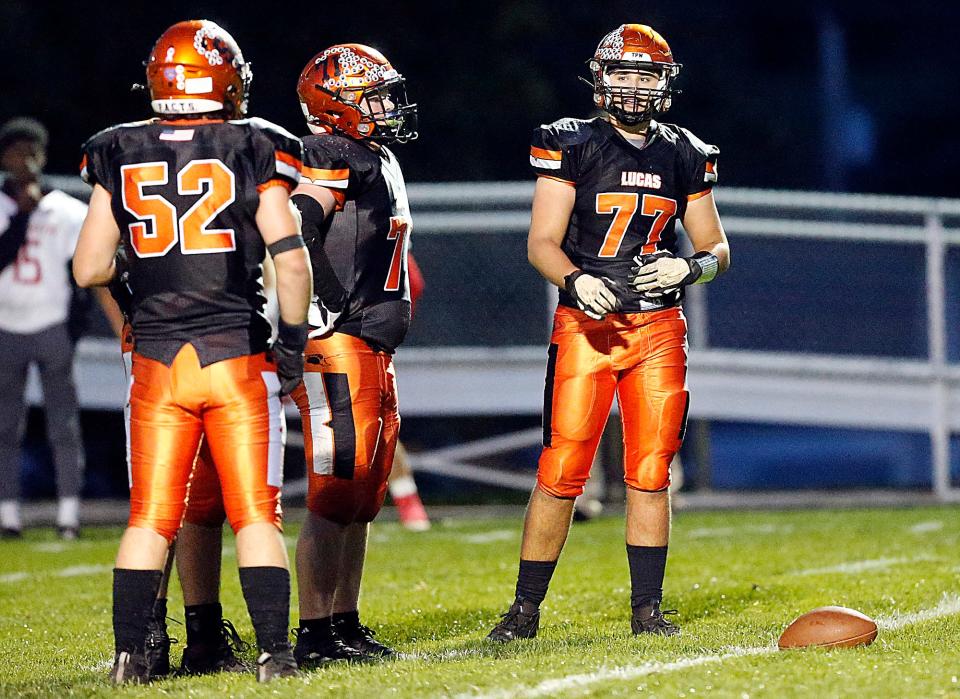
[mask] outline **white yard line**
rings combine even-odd
[[[493,531],[458,537],[462,542],[476,544],[483,544],[504,541],[514,540],[519,536],[519,532],[512,530],[493,530]]]
[[[791,525],[759,524],[736,527],[703,527],[691,529],[685,533],[686,537],[691,539],[710,538],[724,538],[741,534],[791,534],[795,528]],[[684,532],[678,529],[677,535],[682,537]]]
[[[722,653],[694,656],[670,662],[653,661],[637,665],[605,668],[593,672],[569,675],[544,681],[528,687],[516,687],[484,693],[467,693],[459,695],[457,699],[515,699],[557,695],[589,687],[603,682],[620,680],[625,681],[653,674],[661,674],[709,664],[720,663],[731,659],[775,653],[778,648],[774,645],[766,646],[731,648]],[[878,619],[878,626],[885,630],[896,630],[912,624],[960,614],[960,596],[946,594],[935,607],[911,613],[890,615]]]
[[[911,613],[897,613],[876,618],[878,626],[884,630],[895,630],[909,625],[953,615],[960,613],[960,596],[945,593],[936,607]]]
[[[944,528],[944,524],[942,521],[935,520],[931,521],[926,521],[918,523],[908,528],[908,531],[915,534],[921,534],[934,532],[942,530]]]
[[[0,575],[0,584],[20,582],[25,580],[36,579],[51,577],[72,577],[99,574],[112,571],[113,565],[78,565],[58,569],[29,572],[21,571]]]
[[[873,570],[885,570],[895,566],[935,560],[928,555],[908,558],[903,557],[897,558],[884,558],[856,561],[846,562],[835,565],[801,570],[788,573],[790,575],[803,576],[836,573],[845,574],[853,574]]]

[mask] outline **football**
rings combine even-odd
[[[874,641],[878,632],[878,626],[872,619],[858,611],[840,606],[826,606],[817,608],[798,617],[786,628],[779,638],[778,645],[781,650],[814,646],[828,648],[854,647],[860,645],[868,645]]]

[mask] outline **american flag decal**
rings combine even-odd
[[[194,136],[194,129],[179,129],[167,128],[162,130],[159,136],[159,140],[172,141],[191,141]]]

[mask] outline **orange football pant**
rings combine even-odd
[[[292,394],[302,416],[308,482],[307,507],[316,515],[340,524],[373,521],[383,505],[397,441],[400,423],[395,374],[391,354],[374,351],[364,340],[342,333],[334,333],[327,337],[309,340],[305,352],[304,381]]]
[[[212,459],[207,441],[201,438],[201,444],[197,454],[188,494],[188,500],[184,520],[193,524],[206,527],[221,527],[226,518],[218,476]],[[126,376],[129,384],[132,367],[132,355],[134,344],[132,329],[129,322],[125,322],[121,334],[121,348]],[[129,396],[125,412],[125,421],[127,425],[127,445],[129,461]]]
[[[539,462],[538,485],[547,494],[561,498],[576,498],[583,490],[616,393],[620,407],[624,442],[624,480],[628,487],[650,492],[665,490],[670,484],[670,464],[682,441],[690,397],[686,385],[686,323],[680,308],[641,313],[611,314],[601,321],[590,319],[581,311],[561,306],[556,311],[547,367],[543,420],[544,446]]]
[[[281,527],[280,490],[282,479],[284,425],[275,366],[265,353],[242,356],[201,367],[194,346],[185,344],[170,367],[134,353],[129,396],[128,448],[131,485],[131,511],[128,525],[152,529],[172,542],[184,516],[190,482],[202,438],[209,451],[209,459],[203,458],[199,463],[216,468],[224,511],[234,531],[256,522],[268,522]],[[211,494],[209,471],[205,486],[190,494],[201,502]]]

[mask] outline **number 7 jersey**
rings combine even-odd
[[[184,343],[193,343],[202,365],[266,350],[271,330],[263,311],[262,264],[266,249],[255,220],[260,192],[271,186],[296,187],[302,165],[302,143],[293,135],[267,121],[255,118],[233,121],[195,120],[171,121],[152,120],[116,126],[96,134],[84,147],[80,173],[86,182],[103,186],[112,196],[111,206],[129,262],[132,297],[131,322],[139,353],[169,366]]]
[[[610,278],[617,283],[615,291],[622,303],[622,312],[650,311],[678,305],[682,297],[679,292],[656,299],[648,299],[629,289],[627,283],[634,256],[665,250],[677,254],[676,222],[683,219],[688,202],[709,194],[717,180],[717,147],[704,143],[687,130],[674,125],[651,122],[648,139],[641,148],[633,145],[601,117],[588,120],[562,119],[534,130],[529,162],[537,175],[561,181],[576,188],[575,203],[562,248],[572,262],[587,273]],[[560,304],[576,308],[576,303],[561,289]]]
[[[410,322],[410,302],[407,255],[412,224],[403,176],[396,158],[388,148],[382,146],[375,150],[361,142],[336,134],[321,134],[304,137],[303,182],[326,187],[335,195],[337,211],[324,221],[303,221],[318,226],[319,234],[308,246],[321,245],[347,297],[346,307],[335,325],[335,331],[361,338],[376,350],[392,353],[404,339]]]

